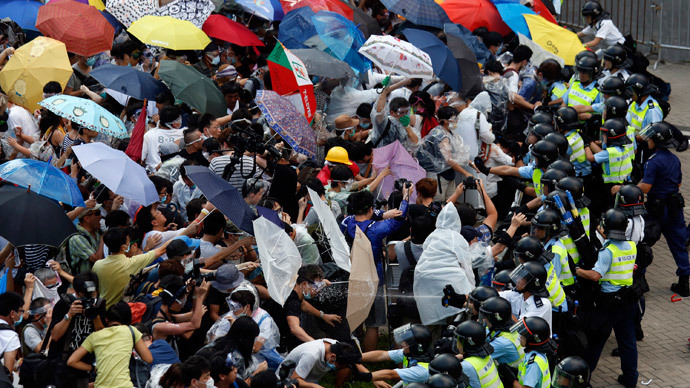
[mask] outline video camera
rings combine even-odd
[[[296,388],[300,385],[297,380],[290,377],[293,375],[296,365],[295,361],[289,360],[285,360],[280,366],[278,373],[278,377],[279,379],[276,388]]]
[[[468,176],[470,177],[466,177],[463,181],[464,189],[467,190],[477,190],[477,179],[472,176]]]
[[[412,182],[405,178],[398,178],[394,183],[394,187],[395,191],[399,191],[402,192],[404,187],[405,188],[411,188],[413,184]]]
[[[195,254],[193,259],[192,280],[193,278],[198,286],[205,280],[210,282],[216,280],[216,272],[205,273],[201,273],[200,254],[200,247],[195,250]]]
[[[223,179],[228,180],[235,170],[237,164],[242,162],[242,155],[246,152],[254,153],[258,155],[263,155],[267,152],[269,157],[275,159],[280,159],[281,153],[273,144],[269,144],[263,140],[263,132],[253,127],[253,123],[247,119],[234,122],[231,126],[233,133],[229,136],[229,141],[233,146],[233,154],[230,162],[225,168],[222,175]],[[254,165],[251,174],[248,176],[241,175],[245,179],[253,176],[256,168],[256,163],[254,160]],[[242,167],[241,172],[244,174]]]
[[[72,294],[64,294],[59,297],[69,306],[76,301],[80,301],[84,310],[83,314],[87,319],[92,320],[96,318],[103,305],[105,300],[101,298],[84,297],[78,298]],[[85,292],[89,295],[97,291],[95,282],[91,281],[84,281]]]

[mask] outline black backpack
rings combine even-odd
[[[417,261],[413,254],[411,247],[411,241],[404,242],[404,247],[405,253],[409,261],[410,266],[404,270],[401,274],[398,287],[400,294],[403,297],[399,299],[398,303],[407,316],[414,318],[419,317],[413,291],[414,281],[414,274]]]
[[[51,331],[48,331],[41,347],[38,353],[31,353],[24,356],[23,361],[19,369],[19,383],[25,387],[44,387],[53,383],[54,372],[57,368],[57,360],[50,359],[43,353],[50,341]],[[0,330],[14,330],[12,327],[6,324],[0,324]]]

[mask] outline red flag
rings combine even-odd
[[[130,141],[127,148],[125,152],[131,159],[140,164],[142,154],[143,142],[144,135],[146,131],[147,121],[147,100],[144,100],[144,105],[138,118],[133,130],[132,131]]]
[[[534,0],[533,3],[533,7],[535,12],[539,15],[543,17],[547,20],[555,24],[558,24],[556,20],[547,7],[542,1],[543,0]]]

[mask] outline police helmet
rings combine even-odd
[[[611,119],[618,118],[623,119],[626,117],[628,110],[628,104],[626,100],[622,97],[618,96],[611,96],[605,101],[606,117],[607,119]]]
[[[567,176],[566,172],[560,170],[551,168],[542,174],[541,180],[542,186],[546,186],[548,188],[548,192],[555,190],[556,186],[559,181]]]
[[[561,190],[553,190],[548,194],[544,200],[544,204],[550,209],[552,209],[556,211],[560,211],[559,206],[555,197],[559,198],[561,203],[566,211],[570,211],[571,209],[569,201],[567,196],[565,192]]]
[[[510,277],[510,272],[512,271],[505,269],[507,270],[502,270],[495,274],[492,281],[492,286],[499,291],[512,289],[515,286]]]
[[[429,364],[429,374],[433,376],[439,374],[443,374],[448,375],[456,380],[461,378],[463,374],[462,366],[460,360],[452,354],[445,353],[436,356]]]
[[[611,62],[614,68],[620,68],[627,58],[627,54],[625,48],[621,45],[614,45],[609,47],[604,50],[603,55],[604,60],[607,60]]]
[[[586,56],[579,59],[576,63],[576,69],[580,72],[589,74],[592,77],[599,72],[600,68],[600,63],[598,59],[595,59],[589,56]],[[594,81],[591,78],[590,81]]]
[[[570,161],[562,159],[561,159],[554,162],[550,165],[549,164],[549,169],[557,169],[563,171],[569,176],[575,176],[575,170],[573,165]]]
[[[655,147],[662,148],[673,148],[678,146],[678,141],[674,138],[672,126],[665,122],[656,122],[646,126],[640,133],[643,140],[647,140],[651,139],[654,143]]]
[[[554,132],[546,135],[543,139],[553,143],[557,146],[559,154],[561,158],[568,158],[568,150],[569,144],[567,139],[562,133]]]
[[[520,293],[529,292],[539,296],[548,296],[548,293],[546,289],[547,272],[543,264],[531,261],[518,265],[511,273],[511,278],[516,285],[515,290]]]
[[[525,236],[518,241],[513,251],[513,255],[515,264],[519,265],[523,262],[539,261],[544,251],[542,243],[535,236]]]
[[[540,140],[532,146],[531,151],[532,156],[536,162],[536,167],[545,170],[552,163],[557,160],[559,153],[557,146],[555,144],[545,140]]]
[[[604,233],[608,239],[622,240],[626,240],[626,236],[625,234],[628,222],[628,219],[626,215],[622,210],[615,208],[606,211],[600,223],[604,231]]]
[[[538,351],[547,352],[553,351],[553,341],[551,337],[551,331],[548,323],[544,318],[533,316],[528,317],[524,317],[514,324],[510,331],[516,332],[526,339],[526,349],[534,349]]]
[[[437,374],[430,377],[427,381],[427,385],[431,388],[458,388],[458,382],[454,379],[448,375],[442,374]]]
[[[537,141],[544,139],[544,137],[551,133],[555,131],[554,127],[550,124],[542,123],[538,123],[533,126],[530,131],[530,134],[534,135],[537,139]]]
[[[648,214],[647,213],[644,203],[644,194],[638,186],[633,184],[626,184],[621,187],[616,197],[616,208],[621,209],[629,217]]]
[[[407,345],[410,355],[421,361],[428,360],[429,358],[429,352],[432,342],[432,337],[431,333],[427,327],[420,324],[407,324],[395,329],[393,333],[395,343],[401,346],[404,344]]]
[[[494,288],[487,286],[480,285],[475,288],[469,293],[468,298],[469,302],[471,302],[473,307],[476,312],[478,312],[481,305],[484,301],[494,296],[498,296],[498,292]]]
[[[567,131],[580,128],[580,123],[577,111],[572,107],[560,107],[556,112],[554,116],[554,120],[556,128],[560,131]]]
[[[543,209],[536,213],[532,220],[532,235],[534,235],[534,229],[543,229],[546,231],[544,239],[541,241],[548,241],[552,237],[558,234],[561,230],[561,219],[559,215],[555,210],[547,209]]]
[[[625,82],[620,78],[616,76],[610,76],[605,79],[599,84],[598,88],[600,92],[606,95],[615,96],[622,96],[625,92]]]
[[[475,321],[465,321],[457,326],[454,332],[456,343],[462,346],[463,350],[463,355],[468,356],[486,357],[493,353],[493,348],[490,344],[486,342],[486,332],[484,326]]]
[[[575,57],[575,63],[576,63],[582,58],[586,57],[590,57],[596,60],[598,59],[597,54],[593,51],[585,49],[585,50],[580,51]]]
[[[605,137],[607,146],[622,146],[633,143],[632,141],[627,135],[627,126],[619,119],[609,119],[602,125],[601,129],[602,133]]]
[[[600,3],[596,1],[588,1],[581,7],[581,14],[584,18],[588,16],[592,17],[592,23],[596,22],[604,14],[604,10]]]
[[[571,356],[562,360],[555,368],[552,379],[551,387],[556,388],[586,388],[590,387],[589,383],[590,379],[590,370],[588,365],[585,360],[577,356]]]
[[[551,114],[546,112],[538,111],[540,112],[537,112],[533,115],[532,116],[529,121],[530,125],[542,124],[546,124],[553,125],[553,118]]]
[[[583,208],[590,205],[591,201],[584,195],[584,186],[582,180],[578,178],[574,177],[567,177],[560,180],[557,185],[557,189],[570,192],[570,193],[574,200],[577,208]]]
[[[625,83],[626,88],[632,91],[638,98],[644,95],[649,94],[650,90],[650,84],[648,78],[643,74],[637,73],[629,76]]]
[[[512,324],[512,309],[509,301],[499,296],[498,296],[487,299],[481,306],[479,312],[479,322],[483,324],[487,322],[491,325],[491,329],[501,330],[502,329],[508,329]]]
[[[406,388],[431,388],[428,384],[424,383],[416,382],[414,382],[407,385]]]

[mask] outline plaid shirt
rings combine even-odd
[[[92,264],[88,258],[97,251],[101,236],[100,231],[96,231],[94,237],[80,225],[75,226],[79,233],[70,238],[68,244],[70,260],[69,266],[70,265],[74,274],[91,270]]]

